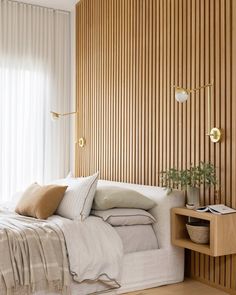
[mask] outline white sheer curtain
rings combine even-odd
[[[65,118],[57,122],[52,122],[50,116],[51,109],[61,112],[70,111],[70,17],[69,13],[11,1],[0,0],[0,201],[10,200],[13,193],[23,189],[28,185],[36,181],[43,183],[51,179],[65,176],[69,169],[70,134],[69,119]]]

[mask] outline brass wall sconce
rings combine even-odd
[[[62,117],[71,115],[79,113],[75,111],[76,112],[63,113],[59,113],[51,111],[52,120],[55,120],[53,121],[60,119]],[[78,144],[80,148],[84,148],[86,144],[86,141],[84,137],[81,137],[80,139],[79,137]]]
[[[218,128],[217,127],[211,128],[211,88],[213,85],[213,83],[208,83],[208,84],[198,87],[199,88],[190,89],[177,86],[174,86],[175,90],[175,97],[178,102],[183,103],[186,101],[191,93],[196,92],[202,89],[207,89],[207,96],[208,114],[208,133],[205,135],[209,136],[212,142],[215,143],[219,142],[221,138],[221,130]]]
[[[51,111],[50,114],[51,112],[52,120],[57,120],[61,118],[62,117],[72,115],[78,113],[76,112],[63,113],[59,113]]]
[[[86,141],[84,137],[83,137],[79,138],[79,139],[78,143],[80,148],[84,148],[86,143]]]

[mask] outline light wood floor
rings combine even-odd
[[[185,282],[177,284],[150,289],[128,293],[125,295],[227,295],[227,293],[206,285],[194,280],[187,279]]]

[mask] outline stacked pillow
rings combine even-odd
[[[149,212],[145,211],[153,208],[156,204],[155,202],[136,191],[128,189],[112,186],[105,186],[103,187],[99,187],[96,191],[93,204],[91,214],[99,217],[113,226],[141,225],[153,224],[156,220]]]
[[[102,210],[104,211],[98,210],[92,210],[92,214],[98,217],[100,217],[105,221],[112,225],[113,226],[117,226],[138,225],[146,225],[154,223],[156,221],[154,217],[149,213],[146,211],[141,209],[121,208],[112,208],[114,209]]]
[[[20,214],[42,219],[46,219],[55,213],[69,219],[83,220],[90,215],[92,204],[96,189],[99,173],[95,173],[94,175],[88,177],[76,178],[69,177],[55,181],[51,185],[43,186],[36,184],[31,185],[23,194],[16,207],[15,211]]]
[[[73,178],[69,177],[64,179],[55,181],[54,184],[67,185],[68,187],[64,197],[61,202],[56,212],[57,214],[70,219],[85,220],[89,216],[91,209],[98,181],[99,173],[95,173],[94,175],[88,177],[78,178]]]
[[[123,249],[125,254],[135,252],[149,250],[158,249],[158,244],[157,239],[153,230],[152,225],[157,220],[147,211],[157,205],[156,203],[138,192],[133,190],[112,186],[105,186],[103,187],[99,187],[96,192],[92,209],[92,214],[103,219],[106,222],[112,225],[121,239],[123,244]]]

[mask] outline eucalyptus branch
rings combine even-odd
[[[190,169],[180,170],[176,169],[178,168],[171,168],[168,170],[160,172],[160,182],[162,186],[172,190],[173,189],[180,189],[182,190],[187,188],[187,186],[194,187],[199,187],[202,185],[211,186],[215,186],[217,183],[215,167],[214,165],[210,163],[200,162],[200,164],[196,166],[190,165]]]

